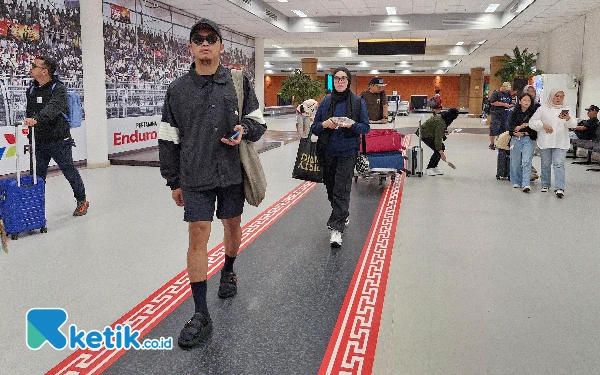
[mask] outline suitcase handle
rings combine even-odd
[[[19,140],[22,133],[23,122],[15,122],[15,139],[17,152],[16,159],[17,185],[20,189],[21,185],[21,181],[20,158],[20,147]],[[34,127],[29,127],[31,134],[31,138],[29,150],[30,156],[30,168],[33,170],[29,172],[33,174],[33,185],[37,185],[37,171],[36,158],[34,157],[35,147]]]

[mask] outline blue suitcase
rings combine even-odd
[[[404,158],[402,152],[381,152],[383,153],[378,153],[366,154],[369,162],[370,169],[393,169],[397,171],[401,171],[404,167]]]
[[[19,233],[32,231],[39,229],[43,233],[47,232],[45,210],[45,188],[44,181],[35,174],[36,169],[34,153],[35,149],[34,144],[29,147],[31,151],[31,165],[32,175],[24,176],[20,177],[20,169],[19,160],[20,148],[18,140],[20,138],[17,132],[16,136],[17,142],[17,178],[5,179],[0,181],[0,216],[3,220],[6,233],[10,235],[13,240],[18,239]],[[20,129],[20,126],[15,128]]]

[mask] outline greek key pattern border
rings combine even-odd
[[[172,311],[191,295],[187,271],[185,270],[164,285],[150,296],[111,325],[113,329],[117,324],[130,325],[133,330],[139,330],[141,339]],[[47,375],[79,375],[100,374],[127,351],[119,350],[99,349],[101,350],[76,350],[47,373]],[[280,217],[290,209],[315,187],[317,183],[305,181],[285,196],[261,213],[242,228],[242,238],[240,248],[240,252]],[[208,278],[212,277],[222,266],[224,259],[224,245],[222,243],[209,251],[208,256]]]
[[[371,374],[376,347],[389,267],[391,258],[404,181],[406,177],[405,172],[398,175],[394,182],[386,188],[382,197],[369,234],[349,288],[326,352],[318,374],[354,375]],[[407,149],[411,141],[411,136],[406,136],[403,141],[403,146]]]

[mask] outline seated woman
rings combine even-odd
[[[443,175],[444,173],[437,169],[440,159],[446,161],[445,150],[445,146],[443,142],[446,138],[446,129],[458,116],[459,112],[457,108],[451,108],[440,114],[435,114],[428,119],[422,126],[421,131],[421,138],[424,143],[433,150],[433,153],[428,164],[425,174],[429,176]]]

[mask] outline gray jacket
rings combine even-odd
[[[243,183],[241,162],[239,156],[239,146],[232,147],[221,142],[221,138],[228,133],[239,123],[237,97],[230,71],[221,65],[213,76],[201,76],[197,74],[193,62],[189,72],[172,82],[166,92],[158,138],[161,175],[167,180],[167,185],[173,190],[178,188],[194,191],[201,191]],[[258,141],[267,129],[254,91],[247,77],[244,74],[244,99],[242,111],[242,124],[245,129],[243,138],[252,141]]]

